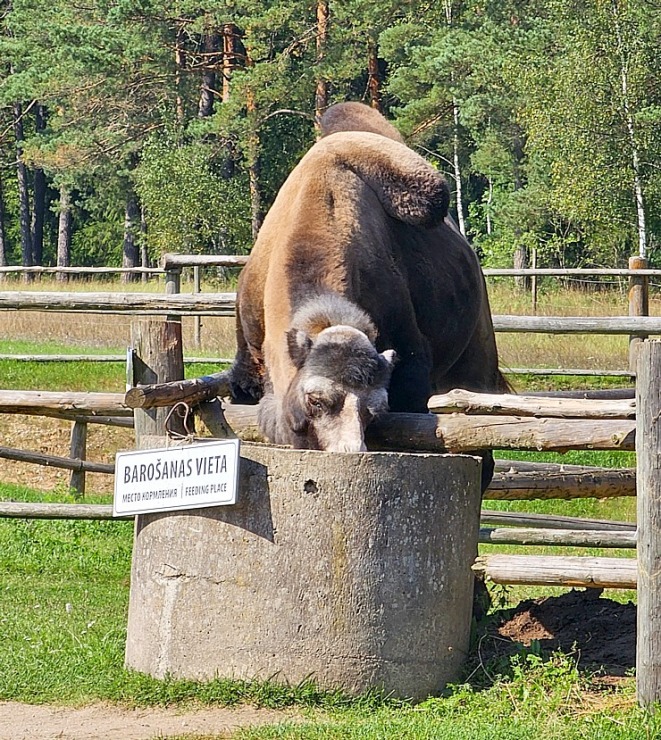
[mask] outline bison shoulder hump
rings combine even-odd
[[[373,132],[336,132],[322,139],[313,148],[309,154],[332,157],[335,165],[350,170],[375,192],[382,206],[388,215],[407,224],[424,227],[436,226],[444,220],[448,212],[450,194],[446,179],[424,159],[404,144]]]

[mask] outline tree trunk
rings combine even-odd
[[[184,47],[184,25],[178,27],[176,35],[175,50],[175,78],[176,100],[175,108],[176,112],[176,120],[179,125],[183,126],[185,119],[185,115],[184,100],[182,92],[182,72],[186,63],[186,59]]]
[[[250,139],[248,147],[248,160],[249,182],[251,209],[251,228],[253,240],[256,239],[263,221],[263,216],[261,190],[259,181],[259,177],[261,166],[259,154],[259,137],[256,131],[250,134]]]
[[[19,208],[20,234],[22,258],[22,265],[27,267],[32,266],[32,248],[31,227],[28,174],[26,165],[23,160],[23,154],[24,132],[22,119],[23,113],[22,105],[16,102],[13,107],[14,125],[14,130],[16,142],[18,187],[19,193]],[[31,280],[31,275],[26,272],[25,281]]]
[[[637,217],[637,225],[639,252],[641,258],[647,258],[647,232],[645,208],[640,163],[640,156],[636,136],[633,114],[630,107],[629,94],[629,77],[628,73],[629,61],[624,45],[618,4],[618,0],[613,0],[612,9],[615,26],[620,63],[620,82],[623,112],[626,123],[630,148],[631,164],[633,175],[633,191]]]
[[[452,97],[453,119],[453,166],[456,191],[456,206],[458,227],[462,235],[466,235],[465,221],[463,207],[463,198],[459,149],[460,140],[459,133],[459,104],[454,94]],[[453,5],[452,0],[443,0],[443,4],[446,22],[448,28],[452,28],[453,24]],[[451,74],[451,82],[454,82]]]
[[[219,62],[219,54],[221,43],[221,35],[215,30],[204,34],[202,42],[204,59],[200,92],[200,97],[198,103],[198,118],[210,117],[214,111],[214,106],[216,82],[216,68]]]
[[[325,59],[328,39],[329,16],[330,12],[328,0],[318,0],[317,5],[316,63],[318,68],[317,79],[315,94],[315,120],[318,129],[320,118],[328,107],[329,103],[329,83],[323,76],[321,68]]]
[[[60,188],[60,204],[58,226],[57,267],[70,267],[70,260],[72,228],[72,214],[71,191],[67,186],[63,185]],[[64,282],[68,281],[68,273],[57,273],[57,280]]]
[[[513,255],[513,269],[526,269],[529,267],[528,254],[528,248],[524,245],[519,245],[515,247]],[[521,276],[515,278],[515,282],[518,288],[522,290],[530,290],[530,277]]]
[[[246,107],[249,124],[249,131],[246,146],[246,155],[249,178],[249,186],[251,206],[251,223],[252,239],[256,239],[263,220],[262,200],[259,179],[261,166],[260,159],[260,146],[258,126],[258,114],[253,89],[248,87],[246,103]],[[252,67],[254,63],[249,54],[246,54],[246,67]]]
[[[242,54],[241,43],[239,38],[240,34],[238,27],[233,23],[223,24],[222,31],[222,102],[228,102],[230,97],[231,84],[231,80],[233,72],[239,65],[239,58]]]
[[[7,247],[5,229],[4,204],[4,193],[2,180],[0,177],[0,268],[8,265],[7,256]],[[0,272],[0,281],[4,280],[4,274]]]
[[[34,170],[33,187],[33,204],[31,233],[32,239],[32,244],[33,264],[38,265],[43,265],[43,252],[44,222],[46,202],[46,177],[43,169],[38,167]],[[42,133],[46,126],[46,115],[44,106],[38,103],[35,108],[35,127],[37,134]]]
[[[466,229],[463,205],[463,194],[459,151],[460,147],[459,126],[459,105],[453,97],[453,158],[454,174],[456,189],[456,206],[458,226],[462,235],[466,236]]]
[[[227,23],[222,26],[222,86],[221,101],[225,103],[229,102],[231,91],[231,81],[234,70],[239,66],[239,59],[245,59],[245,51],[240,40],[240,31],[234,23]],[[236,169],[236,150],[230,138],[223,141],[226,152],[221,168],[221,176],[227,180],[234,176]]]
[[[140,260],[142,268],[150,268],[147,240],[147,231],[148,229],[146,216],[144,207],[141,207],[141,212],[140,231],[141,235],[140,248]],[[143,283],[148,282],[150,276],[146,273],[143,273],[141,278]]]
[[[492,231],[491,210],[493,202],[493,181],[491,177],[488,177],[488,195],[486,203],[485,213],[486,217],[486,226],[487,234],[491,235]]]
[[[368,88],[369,102],[371,107],[383,113],[381,92],[383,80],[379,66],[378,53],[378,45],[377,40],[374,34],[370,33],[368,40]]]
[[[138,267],[138,262],[139,252],[137,242],[137,237],[140,227],[140,208],[135,194],[132,190],[128,192],[125,208],[124,236],[123,247],[123,267],[130,268]],[[136,274],[124,273],[123,278],[124,282],[133,282],[136,278]]]

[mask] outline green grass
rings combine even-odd
[[[0,360],[0,384],[4,390],[78,391],[111,392],[124,393],[126,388],[126,368],[124,362],[108,362],[98,363],[69,361],[63,362],[40,362]],[[185,377],[191,378],[216,372],[222,369],[222,365],[204,364],[185,364]]]
[[[3,636],[3,646],[0,652],[0,698],[39,702],[65,700],[79,700],[109,693],[122,660],[132,539],[132,522],[98,521],[0,519],[0,626]],[[4,500],[74,501],[69,495],[36,493],[22,487],[2,485],[0,492]],[[89,502],[99,501],[91,496]]]
[[[312,717],[309,721],[284,723],[280,725],[238,732],[237,737],[243,740],[266,740],[288,738],[299,740],[326,740],[350,738],[357,740],[396,738],[407,740],[636,740],[658,737],[661,732],[661,720],[638,709],[613,707],[601,712],[590,711],[583,704],[580,693],[580,681],[562,656],[537,666],[523,665],[519,677],[498,682],[489,690],[477,693],[469,686],[458,686],[447,698],[431,699],[418,706],[395,709],[384,707],[372,712],[353,710]]]
[[[515,393],[524,394],[528,391],[551,391],[597,389],[615,389],[633,387],[633,381],[621,376],[590,376],[568,375],[554,375],[508,374],[505,367],[501,366]],[[577,367],[579,367],[581,360],[576,359]]]
[[[0,373],[1,383],[4,390],[17,390],[66,391],[91,390],[98,392],[124,392],[126,384],[126,371],[123,363],[104,363],[66,362],[55,363],[0,360]]]
[[[40,342],[15,338],[13,339],[0,339],[0,354],[33,355],[78,355],[80,354],[91,355],[122,354],[126,348],[118,347],[102,347],[86,346],[82,347],[69,344],[64,345],[60,342],[54,341],[44,341]]]

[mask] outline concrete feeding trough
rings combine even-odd
[[[471,566],[477,551],[480,499],[480,460],[471,456],[398,453],[327,453],[242,445],[239,503],[233,506],[144,515],[137,519],[133,559],[126,656],[127,666],[157,677],[275,679],[295,684],[309,677],[324,688],[341,688],[356,694],[377,686],[397,696],[422,699],[458,678],[469,644],[473,586]]]

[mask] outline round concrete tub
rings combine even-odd
[[[355,694],[377,686],[402,697],[425,698],[457,678],[468,647],[474,582],[470,568],[477,550],[480,498],[480,460],[462,455],[383,453],[342,454],[291,450],[244,444],[241,453],[240,489],[238,505],[140,516],[136,524],[126,654],[127,666],[152,675],[199,679],[224,678],[267,678],[296,683],[309,677],[325,688],[341,687]]]

